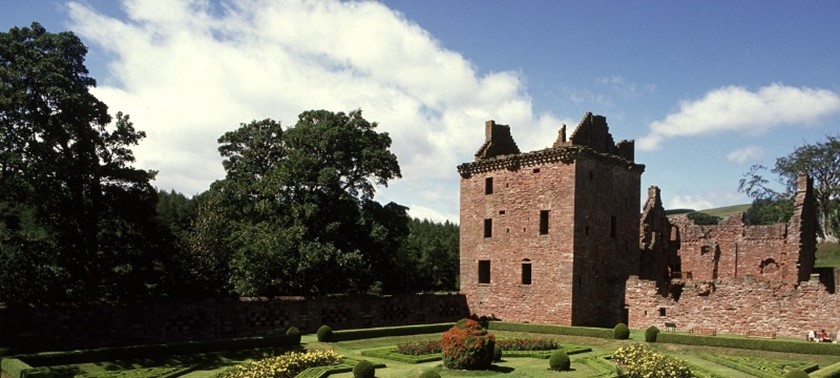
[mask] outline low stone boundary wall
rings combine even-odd
[[[283,334],[289,326],[295,326],[304,332],[314,332],[321,325],[326,324],[335,330],[413,324],[453,322],[470,315],[465,298],[459,294],[441,295],[424,294],[382,297],[362,296],[328,297],[311,299],[289,298],[257,298],[151,301],[123,304],[98,303],[80,303],[37,305],[20,305],[0,307],[0,348],[8,348],[14,353],[54,350],[84,349],[102,347],[182,342]]]

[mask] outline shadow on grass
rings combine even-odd
[[[181,367],[194,369],[211,370],[236,364],[249,359],[258,359],[266,357],[277,356],[290,351],[304,351],[301,346],[285,347],[231,351],[202,353],[162,357],[144,358],[140,357],[120,360],[93,362],[89,363],[103,370],[111,372],[146,368],[165,367],[177,368]],[[45,367],[49,370],[51,377],[72,377],[78,374],[87,373],[77,364]]]

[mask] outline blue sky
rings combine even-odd
[[[615,139],[636,139],[636,161],[646,165],[641,187],[660,186],[666,207],[708,208],[749,202],[737,189],[738,181],[753,163],[769,165],[801,144],[818,142],[827,134],[838,135],[840,121],[840,3],[833,1],[648,1],[384,1],[380,2],[206,1],[0,1],[2,31],[39,21],[50,31],[72,30],[89,46],[87,65],[99,84],[94,93],[114,111],[125,111],[148,136],[135,150],[139,166],[159,170],[157,186],[191,195],[205,190],[213,180],[224,177],[215,139],[243,122],[270,117],[292,126],[301,110],[319,108],[342,112],[358,108],[391,135],[404,177],[379,190],[378,199],[408,205],[413,216],[458,221],[458,178],[455,165],[469,161],[483,141],[483,123],[491,118],[510,127],[522,151],[549,147],[562,123],[573,129],[587,111],[606,116]]]

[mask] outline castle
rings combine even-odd
[[[840,330],[840,318],[835,310],[840,304],[840,295],[833,294],[835,270],[826,270],[814,275],[815,233],[816,227],[810,178],[804,175],[799,177],[793,218],[786,224],[745,226],[739,213],[713,226],[699,226],[685,218],[668,219],[661,204],[659,188],[651,186],[641,217],[639,213],[640,177],[646,167],[634,161],[634,141],[613,141],[605,117],[587,113],[568,139],[564,124],[551,148],[521,153],[508,127],[489,120],[485,125],[485,141],[476,153],[474,162],[460,164],[460,288],[472,313],[509,321],[611,327],[622,321],[637,329],[667,322],[684,329],[713,329],[719,332],[742,333],[757,332],[795,336],[808,329]]]

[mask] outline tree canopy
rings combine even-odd
[[[294,294],[305,295],[353,291],[363,292],[376,285],[387,290],[396,289],[398,278],[389,276],[401,262],[399,252],[408,232],[407,208],[394,203],[381,205],[373,199],[376,185],[386,185],[390,179],[401,177],[396,156],[389,151],[391,137],[375,130],[377,124],[366,121],[359,110],[346,113],[315,110],[303,112],[294,126],[284,129],[279,122],[268,119],[241,125],[239,129],[224,134],[218,139],[227,177],[213,184],[207,196],[210,200],[200,207],[193,245],[220,262],[215,271],[225,271],[224,260],[229,259],[230,281],[235,292],[244,295]],[[228,230],[228,235],[220,234],[219,229]]]
[[[146,136],[135,129],[128,116],[118,112],[113,120],[105,104],[92,95],[88,90],[96,84],[84,65],[86,48],[72,32],[50,33],[34,22],[29,28],[14,28],[0,36],[0,220],[0,300],[94,299],[145,295],[156,286],[153,251],[160,228],[154,217],[156,194],[150,184],[155,172],[132,168],[134,157],[130,148]]]
[[[818,221],[822,235],[827,239],[835,240],[840,220],[838,212],[840,205],[840,137],[836,136],[826,136],[826,140],[812,144],[806,144],[796,148],[793,152],[788,155],[777,158],[775,165],[770,171],[777,176],[777,181],[783,189],[779,190],[774,189],[770,179],[766,178],[767,167],[755,164],[739,183],[739,190],[745,193],[757,201],[769,201],[790,200],[796,189],[797,175],[802,172],[806,173],[814,180],[814,195],[818,212]],[[768,209],[765,213],[782,215],[786,212],[784,204],[780,204],[776,209]]]

